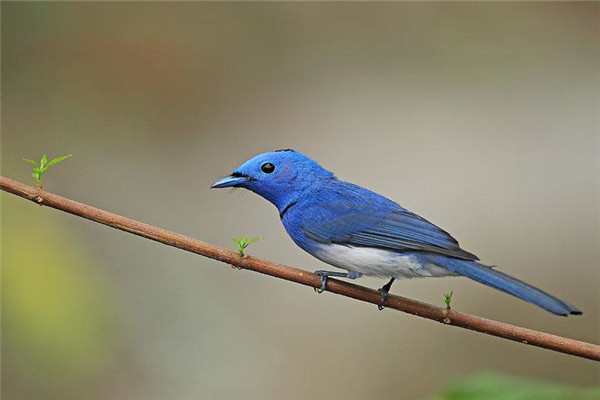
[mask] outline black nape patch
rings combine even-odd
[[[295,150],[291,149],[282,149],[274,151],[275,152],[295,152]]]
[[[286,206],[284,208],[280,213],[279,215],[281,220],[283,217],[291,207],[293,207],[297,202],[298,201],[293,201]]]

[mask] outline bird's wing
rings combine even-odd
[[[331,243],[354,246],[374,247],[397,251],[419,251],[433,253],[468,260],[478,260],[478,257],[460,248],[458,242],[448,233],[428,221],[413,213],[398,206],[392,209],[383,210],[376,204],[364,204],[339,202],[318,206],[318,210],[313,209],[310,217],[306,218],[301,228],[306,235],[312,239],[325,244]]]

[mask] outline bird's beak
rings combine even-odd
[[[211,189],[216,188],[221,188],[232,187],[244,182],[249,181],[250,177],[244,175],[238,174],[233,174],[217,181],[210,187]]]

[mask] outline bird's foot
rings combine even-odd
[[[387,298],[392,285],[395,280],[395,278],[391,278],[391,280],[385,285],[381,288],[379,290],[381,297],[380,303],[378,304],[378,308],[381,312],[385,307],[384,305]]]
[[[329,277],[339,277],[351,279],[356,279],[362,276],[362,274],[355,272],[350,272],[346,273],[334,271],[318,270],[314,273],[319,275],[321,280],[321,286],[318,288],[314,288],[314,291],[320,294],[325,290],[328,278]]]

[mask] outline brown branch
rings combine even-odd
[[[320,277],[313,273],[248,256],[242,257],[236,252],[108,212],[43,191],[0,176],[0,189],[32,201],[38,204],[47,206],[143,237],[223,262],[235,266],[315,288],[320,287]],[[399,296],[390,295],[385,303],[386,307],[443,323],[495,336],[522,343],[593,360],[600,361],[600,346],[512,325],[467,314],[448,310]],[[376,305],[380,302],[380,295],[378,291],[339,280],[329,279],[327,285],[327,291]]]

